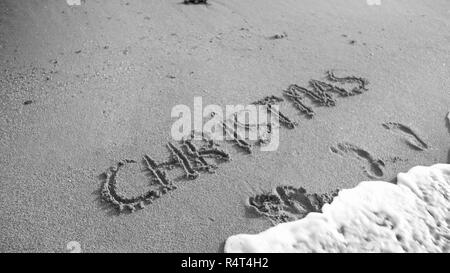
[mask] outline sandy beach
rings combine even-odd
[[[277,224],[303,218],[306,214],[265,216],[258,206],[258,196],[267,196],[274,192],[303,188],[302,194],[315,194],[315,200],[328,202],[335,190],[355,187],[360,181],[381,180],[396,183],[397,174],[412,168],[450,162],[450,1],[382,0],[380,5],[370,5],[364,0],[289,0],[283,1],[253,0],[210,0],[207,5],[184,5],[181,0],[82,1],[80,5],[71,6],[64,0],[29,1],[1,0],[0,8],[0,252],[71,252],[74,241],[81,252],[223,252],[226,239],[234,234],[257,234]],[[114,178],[121,196],[141,196],[149,190],[148,173],[143,171],[142,162],[146,155],[160,163],[170,159],[169,141],[178,147],[171,135],[173,107],[181,104],[193,107],[195,97],[202,97],[204,105],[215,104],[220,106],[252,103],[267,96],[281,96],[280,111],[298,125],[291,129],[281,126],[277,151],[262,152],[255,146],[252,153],[245,153],[234,143],[224,142],[219,145],[232,159],[219,161],[214,173],[202,172],[194,179],[186,179],[182,168],[164,170],[175,187],[136,211],[121,211],[102,196],[102,188],[121,161],[123,166]],[[306,99],[315,115],[309,119],[284,93],[292,84],[307,87],[311,80],[329,82],[328,71],[334,71],[338,77],[353,76],[367,80],[366,91],[346,97],[333,92],[334,106],[320,106]]]

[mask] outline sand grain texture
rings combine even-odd
[[[233,234],[262,232],[272,225],[267,219],[250,217],[244,208],[248,198],[282,185],[304,188],[309,193],[329,192],[337,188],[351,188],[367,178],[367,161],[337,155],[328,148],[344,142],[368,151],[374,158],[384,161],[383,175],[388,179],[415,166],[446,162],[448,155],[448,130],[442,123],[442,113],[448,112],[450,81],[448,70],[450,62],[448,1],[384,1],[378,6],[370,6],[363,0],[333,1],[210,0],[208,5],[182,5],[180,0],[154,1],[85,0],[78,6],[69,6],[66,1],[28,1],[2,0],[0,7],[0,252],[68,252],[68,242],[79,242],[82,252],[222,252],[224,240]],[[214,174],[201,174],[196,180],[186,180],[182,169],[167,170],[168,175],[177,188],[134,213],[119,213],[101,199],[102,173],[125,159],[141,160],[146,154],[159,163],[168,160],[170,153],[166,145],[171,141],[171,108],[180,103],[193,107],[193,96],[202,96],[204,105],[247,104],[271,95],[282,96],[284,90],[292,84],[309,88],[310,79],[327,81],[327,71],[333,71],[336,77],[354,75],[369,80],[368,90],[356,96],[342,96],[332,93],[337,105],[330,107],[313,104],[309,96],[304,101],[314,109],[313,119],[306,118],[288,101],[281,101],[280,109],[293,129],[280,128],[280,146],[276,152],[260,152],[256,147],[250,155],[229,144],[223,146],[234,160],[220,163]],[[390,121],[412,125],[431,148],[421,151],[413,150],[400,138],[379,125]],[[135,174],[139,167],[129,165],[134,176],[119,176],[120,192],[127,196],[139,195],[151,189],[144,172]],[[269,39],[278,33],[282,39]]]

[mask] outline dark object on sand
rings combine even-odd
[[[188,5],[189,4],[207,4],[207,0],[184,0],[184,4]]]
[[[24,105],[28,105],[34,102],[32,100],[28,100],[23,102]]]
[[[288,36],[286,32],[281,33],[283,34],[276,34],[268,38],[274,40],[278,39],[282,39],[287,37]]]

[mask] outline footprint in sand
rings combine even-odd
[[[324,204],[332,202],[333,198],[337,195],[338,191],[337,190],[329,193],[320,194],[314,193],[313,194],[307,193],[303,187],[297,188],[290,186],[277,186],[274,192],[261,194],[249,198],[248,202],[248,206],[255,211],[259,215],[266,217],[275,225],[280,223],[303,219],[309,212],[320,212]]]
[[[385,165],[383,161],[379,159],[374,158],[370,153],[354,145],[349,143],[340,143],[335,147],[329,147],[332,152],[342,156],[347,156],[363,161],[367,162],[367,166],[364,166],[364,169],[367,175],[372,178],[379,178],[383,177],[384,173],[383,169]]]
[[[422,151],[428,149],[428,145],[410,128],[402,124],[394,122],[387,122],[382,124],[384,128],[393,132],[394,133],[403,137],[407,145],[416,150],[418,150]]]

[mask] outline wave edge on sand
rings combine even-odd
[[[228,238],[225,243],[224,251],[228,253],[245,252],[450,252],[450,164],[437,164],[429,167],[420,166],[414,167],[405,173],[399,173],[397,177],[397,184],[381,181],[364,181],[352,189],[341,190],[331,204],[326,204],[322,209],[322,213],[310,213],[303,219],[291,222],[279,224],[256,235],[244,234],[235,235]]]

